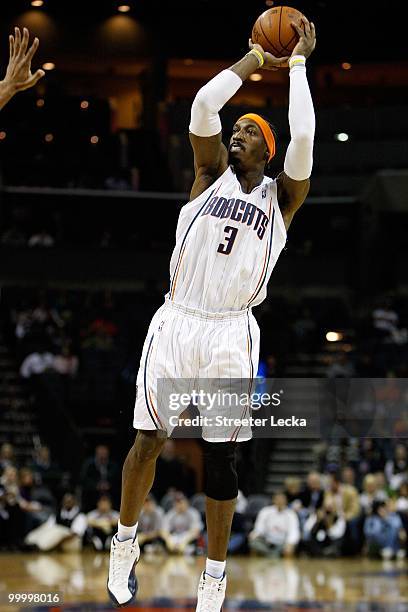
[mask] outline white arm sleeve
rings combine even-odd
[[[286,175],[295,180],[301,181],[310,177],[313,163],[313,144],[315,128],[315,115],[311,96],[306,74],[306,69],[304,65],[295,65],[290,71],[289,108],[289,122],[291,138],[287,151],[284,164],[284,170]]]
[[[240,77],[231,70],[227,69],[217,75],[199,90],[194,99],[191,110],[191,116],[189,128],[190,132],[198,136],[203,137],[213,136],[221,132],[221,121],[218,113],[226,103],[236,92],[242,86],[242,81]]]

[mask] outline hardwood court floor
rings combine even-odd
[[[228,562],[227,609],[288,611],[311,610],[322,612],[335,610],[408,612],[408,562],[387,562],[358,559],[327,560],[301,559],[289,561],[242,557],[231,557]],[[64,606],[52,610],[77,610],[83,612],[90,610],[110,610],[105,589],[109,559],[107,553],[86,552],[81,553],[27,554],[0,554],[0,612],[6,612],[29,609],[5,604],[7,592],[30,592],[61,591],[64,596]],[[173,608],[188,610],[194,609],[198,578],[204,563],[204,558],[193,558],[144,555],[137,568],[139,584],[138,601],[133,609],[162,610]],[[36,607],[36,611],[49,609],[44,607]]]

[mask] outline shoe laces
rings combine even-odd
[[[113,549],[112,562],[112,577],[114,582],[127,569],[127,562],[132,555],[136,548],[134,542],[131,546],[120,546],[116,545]]]
[[[201,587],[203,597],[201,601],[200,612],[214,612],[214,606],[217,602],[217,597],[222,588],[222,582],[217,580],[212,580],[210,581],[204,581],[204,583]]]

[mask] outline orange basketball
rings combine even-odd
[[[252,31],[252,42],[261,45],[264,50],[270,52],[276,57],[282,57],[290,55],[298,41],[299,37],[297,33],[291,25],[292,21],[304,27],[301,23],[302,13],[296,9],[286,6],[279,6],[268,9],[259,16],[254,25]]]

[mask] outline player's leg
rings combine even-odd
[[[122,475],[122,493],[118,533],[112,538],[108,582],[108,593],[113,603],[117,606],[127,605],[134,597],[137,590],[137,584],[134,568],[139,559],[140,551],[137,539],[137,522],[144,501],[153,484],[156,461],[166,437],[157,412],[156,379],[162,375],[161,366],[161,340],[159,330],[164,308],[160,308],[152,319],[144,345],[137,379],[135,408],[133,424],[138,433],[124,463]]]
[[[205,448],[206,492],[207,498],[206,510],[208,539],[208,557],[206,563],[206,568],[201,577],[199,585],[197,611],[210,610],[220,612],[225,595],[226,585],[226,576],[225,571],[228,546],[238,490],[238,483],[235,454],[237,441],[249,440],[252,436],[251,427],[220,426],[222,427],[203,427],[203,433]],[[256,373],[259,349],[259,328],[253,316],[244,315],[227,323],[217,324],[217,333],[210,333],[209,343],[210,357],[207,361],[210,365],[205,370],[200,368],[200,379],[207,379],[210,388],[215,382],[215,389],[223,388],[227,391],[250,394],[251,390],[251,381]],[[244,418],[250,416],[249,404],[218,406],[216,416]],[[215,342],[211,343],[211,337],[216,338]]]
[[[155,475],[156,461],[167,438],[165,432],[156,430],[138,432],[134,443],[129,452],[123,465],[122,478],[121,507],[120,505],[120,522],[118,536],[119,540],[128,539],[125,537],[130,532],[123,530],[121,534],[121,526],[132,530],[128,537],[134,537],[136,530],[136,525],[144,502],[153,484]]]
[[[233,516],[235,511],[236,502],[236,498],[229,500],[217,500],[206,496],[206,519],[208,531],[208,554],[207,572],[217,578],[221,577],[224,572],[227,553],[231,530]],[[223,563],[222,571],[214,572],[215,566],[211,562],[212,560]],[[217,567],[221,568],[221,564]]]
[[[208,546],[205,571],[201,575],[198,589],[197,612],[220,612],[224,600],[226,588],[226,577],[225,570],[228,546],[238,490],[238,484],[235,466],[235,442],[205,442],[204,458],[205,466],[206,519],[207,526]]]
[[[112,538],[111,545],[109,573],[107,587],[110,598],[115,605],[119,607],[126,605],[133,599],[137,591],[137,582],[134,569],[140,557],[140,550],[136,536],[137,522],[144,502],[152,486],[155,474],[156,461],[166,438],[164,432],[156,430],[149,431],[139,431],[124,463],[122,475],[122,490],[120,516],[117,534]]]
[[[228,546],[238,490],[238,482],[235,461],[235,454],[236,442],[210,442],[204,441],[205,449],[204,454],[205,468],[206,518],[208,537],[208,561],[206,571],[215,578],[220,578],[224,572]],[[224,566],[215,576],[215,567],[211,568],[211,561],[223,562]]]

